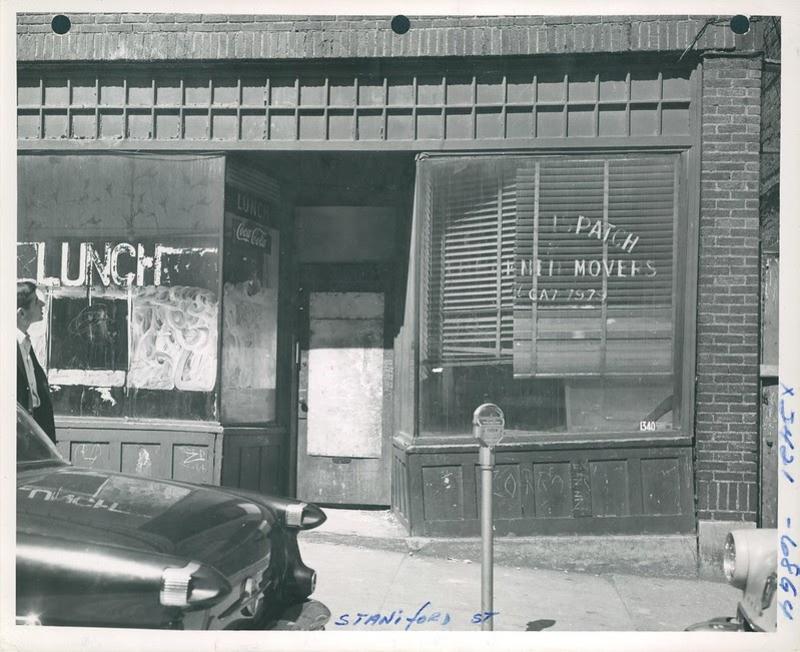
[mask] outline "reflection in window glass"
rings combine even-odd
[[[505,412],[507,430],[567,432],[661,431],[678,427],[680,353],[674,333],[680,332],[683,316],[674,301],[679,274],[676,268],[678,206],[676,200],[676,155],[604,157],[480,157],[425,161],[421,165],[420,187],[425,188],[417,211],[423,218],[423,280],[420,370],[421,433],[428,434],[469,434],[472,410],[484,401],[496,402]]]
[[[45,318],[30,333],[38,356],[47,369],[56,415],[205,420],[216,419],[218,351],[219,217],[223,209],[223,156],[107,154],[91,155],[62,154],[42,156],[21,155],[18,160],[20,208],[18,215],[17,278],[36,278],[46,300]]]
[[[278,273],[279,231],[255,221],[227,213],[223,301],[222,400],[223,420],[227,423],[252,423],[274,421],[275,411],[278,298]]]

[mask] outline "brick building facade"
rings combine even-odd
[[[758,459],[757,412],[753,408],[758,402],[759,326],[759,143],[761,62],[757,59],[729,58],[706,58],[704,72],[701,195],[701,218],[698,329],[696,447],[696,469],[699,518],[713,520],[755,520],[758,510]]]
[[[704,26],[705,16],[660,17],[656,16],[595,16],[413,17],[413,28],[399,39],[386,24],[390,17],[362,16],[283,16],[204,14],[139,14],[70,14],[73,27],[65,40],[52,33],[47,14],[20,15],[18,21],[18,60],[25,61],[203,60],[412,57],[473,56],[498,56],[619,52],[682,52]],[[707,28],[696,44],[698,50],[729,50],[752,47],[754,34],[737,38],[722,21]]]
[[[514,361],[513,384],[531,379],[530,392],[540,392],[559,404],[553,409],[553,424],[517,428],[499,452],[500,532],[695,532],[698,522],[760,521],[763,517],[759,366],[761,364],[761,241],[777,242],[774,215],[779,88],[773,64],[764,64],[779,37],[776,19],[753,17],[746,35],[734,35],[727,16],[412,17],[405,35],[393,32],[390,17],[203,15],[203,14],[71,14],[68,32],[54,34],[50,14],[18,15],[18,148],[21,159],[67,156],[223,154],[227,206],[233,189],[259,198],[281,216],[281,312],[277,318],[277,417],[226,425],[221,398],[192,425],[206,434],[210,481],[302,494],[322,502],[391,503],[413,534],[470,534],[478,525],[472,473],[475,446],[464,427],[449,423],[427,432],[427,390],[419,388],[439,373],[444,387],[452,363],[453,378],[478,361],[453,361],[443,353],[423,370],[419,363],[437,334],[417,291],[447,293],[419,270],[437,264],[424,232],[436,241],[437,223],[425,223],[422,179],[431,187],[430,202],[450,200],[436,193],[436,170],[424,160],[460,158],[465,166],[482,159],[483,153],[521,157],[509,193],[523,192],[524,169],[536,169],[536,202],[552,156],[581,157],[588,167],[598,164],[600,219],[609,222],[615,165],[670,166],[675,170],[672,251],[680,251],[662,276],[672,279],[665,368],[667,399],[633,427],[597,425],[590,413],[614,402],[603,380],[614,360],[604,311],[600,369],[541,372]],[[303,310],[323,310],[300,287],[311,282],[319,292],[380,294],[365,276],[386,274],[386,320],[377,336],[384,339],[382,416],[361,414],[364,423],[381,423],[378,448],[337,450],[311,439],[314,427],[305,402],[317,382],[309,376]],[[382,254],[351,254],[357,278],[325,287],[326,267],[335,258],[303,242],[303,228],[318,238],[325,206],[395,207],[392,243],[367,234],[357,210],[338,215]],[[107,435],[120,415],[66,403],[61,418],[62,445],[72,455],[83,445],[158,447],[159,432],[181,428],[127,413],[125,437]],[[309,468],[332,484],[351,483],[361,489],[379,479],[392,485],[380,498],[345,491],[338,499],[303,483]],[[496,364],[512,366],[510,348],[518,345],[523,322],[515,322],[513,339],[497,315]],[[640,361],[621,370],[622,378],[650,378]],[[641,347],[644,358],[661,349],[644,337],[627,348]],[[19,225],[24,234],[35,217],[20,204]],[[102,454],[107,464],[125,467],[124,452]],[[541,482],[557,477],[563,492],[540,491]],[[35,164],[20,183],[43,184]],[[569,342],[554,343],[555,357],[572,354]],[[178,462],[164,463],[161,474],[172,475]],[[94,431],[75,419],[97,418]],[[381,255],[395,256],[388,268],[380,267]],[[459,400],[441,397],[442,410]],[[573,330],[571,339],[592,338]]]

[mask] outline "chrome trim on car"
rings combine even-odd
[[[727,582],[733,583],[734,579],[737,558],[736,557],[736,549],[735,540],[732,534],[728,533],[725,539],[723,549],[723,562],[722,566],[724,575]]]
[[[288,504],[285,508],[285,515],[286,525],[290,527],[302,527],[303,512],[308,504],[302,502],[300,503],[294,503]]]
[[[200,569],[200,564],[196,562],[189,562],[185,567],[179,568],[172,567],[164,569],[162,573],[162,583],[159,595],[160,603],[165,606],[169,606],[182,607],[187,606],[191,579],[193,573]]]
[[[763,611],[769,608],[777,590],[777,575],[775,571],[769,575],[765,581],[761,599],[761,609]]]

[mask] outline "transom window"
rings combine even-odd
[[[18,73],[18,137],[21,141],[67,139],[86,145],[103,140],[261,142],[332,141],[370,144],[442,141],[454,147],[469,140],[484,148],[490,141],[633,137],[669,139],[689,136],[691,125],[692,70],[686,66],[670,67],[654,63],[587,58],[578,66],[559,58],[533,57],[523,59],[442,61],[418,60],[413,63],[388,61],[355,62],[351,64],[307,63],[239,64],[235,69],[217,64],[187,64],[178,71],[174,66],[109,65],[99,69],[36,65],[22,66]]]

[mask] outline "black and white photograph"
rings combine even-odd
[[[797,649],[800,614],[800,445],[800,371],[792,312],[798,270],[796,90],[800,12],[787,3],[465,3],[318,4],[55,2],[3,2],[2,292],[16,286],[16,329],[3,309],[9,387],[11,332],[16,336],[17,391],[4,393],[1,648],[6,649],[489,649]]]

